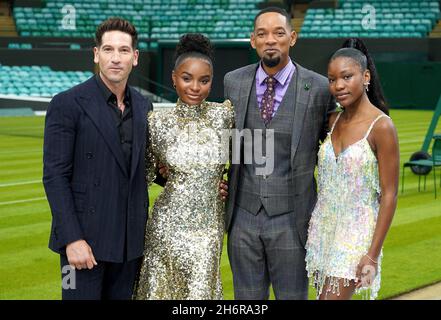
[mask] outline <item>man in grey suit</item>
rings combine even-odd
[[[254,136],[261,131],[262,145],[267,145],[266,137],[274,138],[274,149],[265,151],[267,157],[273,151],[273,169],[263,174],[259,163],[267,158],[255,159],[250,163],[243,161],[239,164],[232,162],[228,174],[228,189],[228,198],[226,208],[226,229],[228,233],[228,253],[233,274],[235,299],[268,299],[271,284],[277,299],[308,299],[308,282],[305,267],[305,246],[310,215],[316,202],[316,184],[314,176],[319,140],[324,138],[328,112],[335,108],[328,90],[328,82],[326,78],[301,66],[290,59],[289,50],[295,44],[297,36],[290,24],[290,18],[285,10],[278,8],[266,8],[257,14],[250,43],[261,59],[259,63],[243,67],[226,74],[224,81],[225,97],[231,100],[235,108],[236,129],[252,131]],[[240,149],[242,159],[259,146],[241,142]],[[225,189],[220,194],[227,194]]]

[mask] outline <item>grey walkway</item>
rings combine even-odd
[[[392,300],[441,300],[441,282],[438,283],[433,285],[432,285],[419,289],[413,291],[396,297],[391,299]]]

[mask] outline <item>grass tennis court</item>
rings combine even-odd
[[[60,277],[58,256],[47,248],[51,216],[41,181],[42,173],[42,154],[44,117],[0,117],[0,299],[60,299]],[[383,299],[441,280],[441,202],[441,195],[434,199],[432,174],[427,177],[427,190],[418,192],[418,178],[406,169],[405,193],[399,195],[398,207],[393,224],[385,244],[382,277],[382,287],[379,298]],[[401,163],[407,161],[412,153],[420,149],[433,113],[429,111],[392,110],[391,115],[397,127],[400,141]],[[227,259],[225,241],[222,259],[222,272],[225,299],[233,299],[232,278]],[[149,193],[152,201],[160,190],[155,185]],[[314,298],[314,291],[310,289],[310,298]],[[441,133],[441,122],[436,131]]]

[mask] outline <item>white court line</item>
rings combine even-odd
[[[6,151],[0,151],[0,155],[18,154],[28,154],[41,153],[43,152],[43,148],[40,148],[36,149],[20,150],[22,151],[18,150]]]
[[[30,181],[14,182],[10,183],[0,184],[0,187],[6,187],[15,186],[31,184],[41,183],[43,181],[41,180],[32,180]]]
[[[21,200],[12,201],[0,202],[0,206],[7,205],[22,203],[38,201],[44,200],[47,198],[45,197],[39,197],[37,198],[33,198],[29,199]]]
[[[163,109],[165,110],[174,108],[176,104],[174,103],[153,103],[153,109],[156,110],[154,111]],[[34,111],[35,116],[44,116],[46,115],[46,111],[42,110],[44,111]],[[51,99],[47,100],[50,101]],[[1,94],[0,97],[1,99]],[[44,99],[43,97],[42,99]],[[21,100],[20,98],[19,100]]]
[[[26,96],[12,95],[8,95],[0,94],[0,99],[20,100],[26,101],[30,101],[35,102],[35,101],[40,102],[50,102],[52,98],[48,97],[34,97]]]

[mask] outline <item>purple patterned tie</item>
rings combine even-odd
[[[261,103],[261,115],[263,120],[266,126],[270,122],[273,116],[274,108],[275,86],[277,82],[277,81],[274,77],[270,76],[269,76],[263,81],[267,84],[267,88],[264,93]]]

